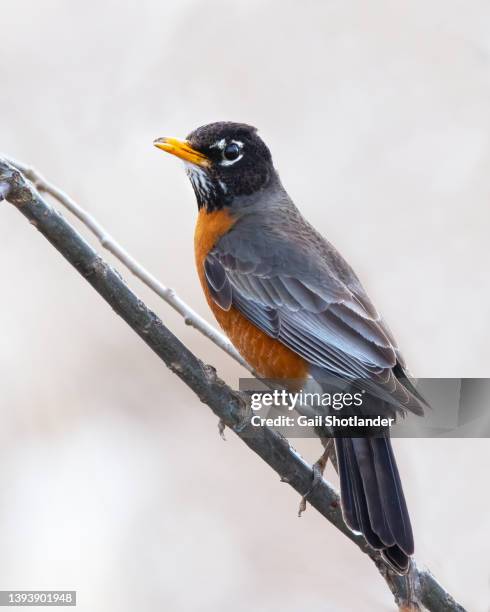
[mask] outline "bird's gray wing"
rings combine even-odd
[[[253,235],[233,231],[221,238],[205,259],[205,274],[210,292],[215,302],[225,311],[234,306],[257,327],[293,350],[316,368],[344,379],[361,380],[368,384],[398,409],[407,409],[419,413],[423,412],[420,400],[410,388],[400,382],[397,371],[403,372],[400,355],[393,338],[369,300],[357,278],[345,263],[345,268],[339,267],[340,257],[335,251],[332,262],[319,249],[305,251],[293,241],[286,245],[273,244],[277,237],[271,233],[270,242],[254,243]]]

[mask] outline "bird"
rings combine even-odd
[[[184,140],[163,136],[153,141],[156,147],[181,159],[195,194],[198,210],[194,236],[195,261],[199,279],[207,301],[217,321],[241,355],[259,376],[268,379],[301,381],[331,379],[342,381],[363,381],[372,403],[383,414],[405,414],[407,410],[422,416],[426,403],[413,383],[395,339],[369,298],[359,279],[340,253],[304,218],[282,184],[269,149],[255,127],[243,123],[221,121],[197,127]],[[348,435],[337,435],[334,440],[340,483],[341,506],[345,522],[351,530],[362,534],[370,546],[378,551],[393,570],[402,575],[408,572],[414,547],[412,527],[389,434],[355,436],[351,430]]]

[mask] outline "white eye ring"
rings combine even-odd
[[[238,146],[241,151],[244,145],[242,141],[232,140],[227,143],[226,137],[212,144],[209,148],[211,149],[216,148],[221,151],[223,155],[223,159],[219,163],[223,166],[230,166],[238,162],[243,156],[243,152],[236,158],[232,160],[227,160],[229,159],[224,158],[224,152],[226,148],[229,144],[234,144]]]
[[[222,146],[218,147],[222,150],[223,160],[219,163],[223,166],[229,166],[234,164],[240,160],[243,156],[243,152],[241,152],[243,148],[243,142],[232,140],[228,143],[224,142]],[[226,156],[225,157],[227,148],[232,145],[236,145],[234,147],[234,151],[239,154],[237,156],[231,159],[227,159]],[[220,141],[220,143],[224,141]]]

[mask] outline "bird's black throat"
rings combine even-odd
[[[221,209],[230,205],[232,199],[228,193],[226,185],[221,181],[213,177],[203,169],[188,165],[186,171],[192,185],[196,198],[199,210],[203,207],[209,212]]]

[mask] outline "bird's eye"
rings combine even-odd
[[[224,148],[223,152],[223,156],[225,160],[230,161],[235,161],[240,155],[240,147],[235,143],[230,143]]]

